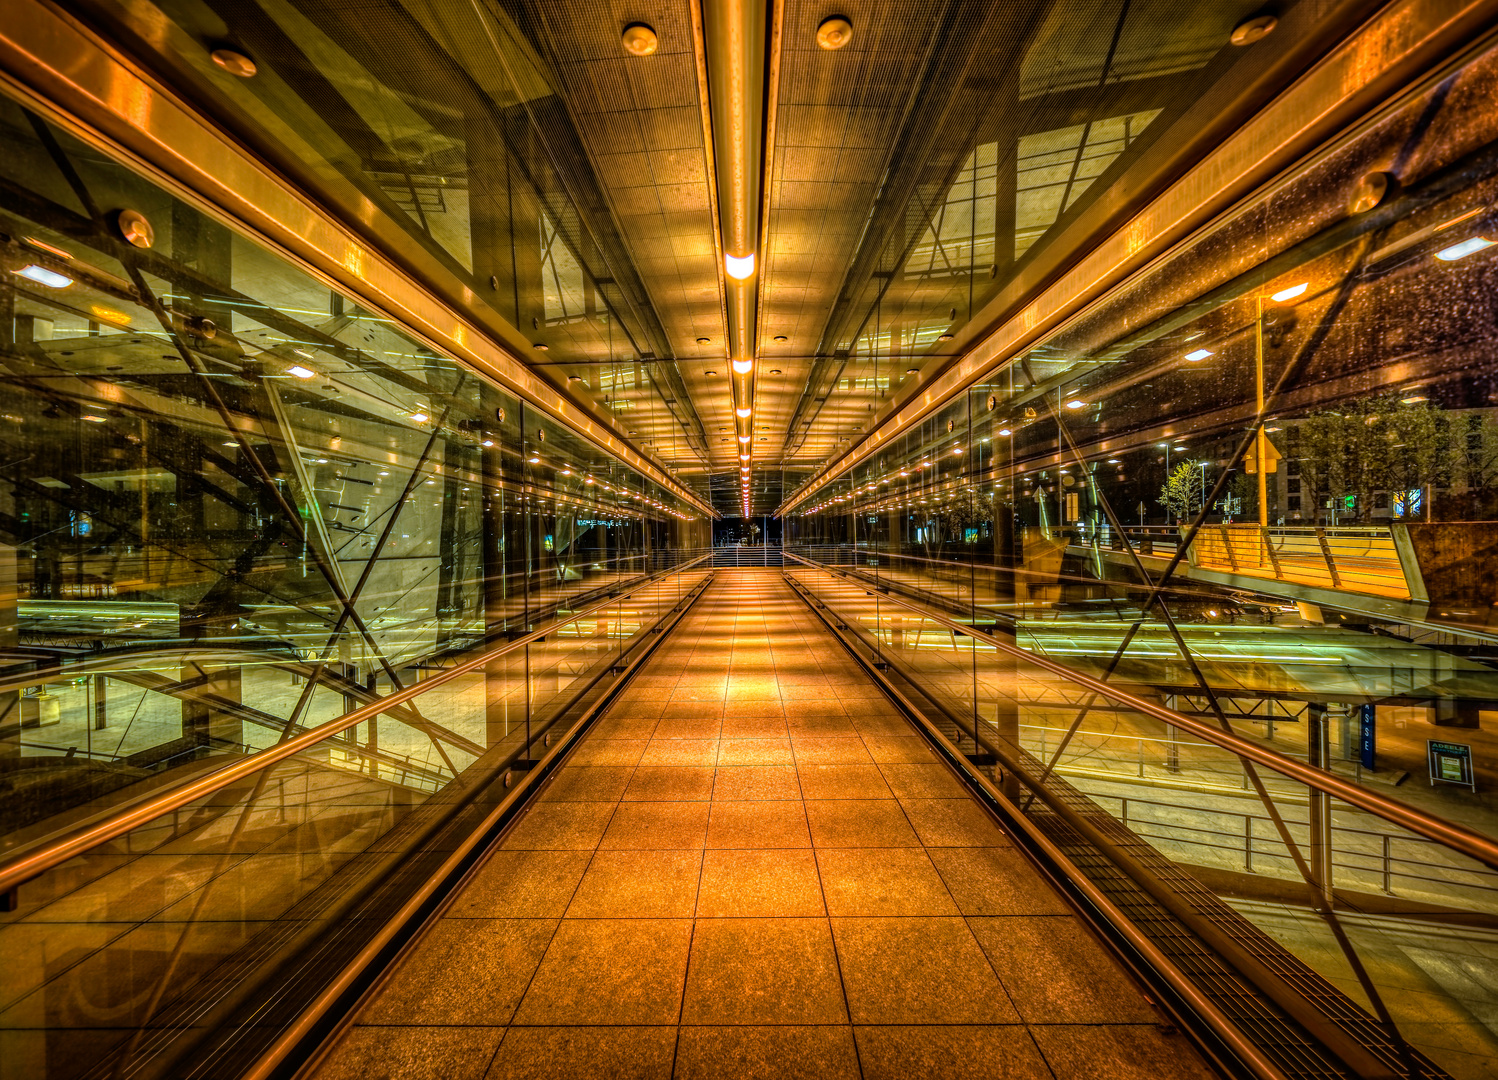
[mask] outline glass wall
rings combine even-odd
[[[1279,813],[1304,841],[1317,812],[1303,788],[1271,785],[1262,800],[1240,761],[1157,721],[1099,703],[912,612],[930,610],[1410,805],[1498,835],[1498,675],[1494,637],[1498,364],[1496,324],[1498,156],[1491,109],[1498,56],[1488,51],[1376,118],[1003,367],[796,508],[786,527],[788,551],[856,575],[858,621],[869,641],[966,721],[1005,737],[1215,888],[1254,922],[1373,1008],[1340,950],[1299,900],[1300,871],[1271,821]],[[1491,1014],[1498,877],[1339,802],[1320,881],[1367,917],[1355,933],[1410,1038],[1455,1076],[1479,1076],[1498,1050]],[[1441,916],[1476,912],[1469,931],[1428,930]],[[1373,918],[1427,904],[1432,924]],[[1421,1030],[1422,1009],[1447,1018]]]
[[[327,978],[358,946],[335,917],[357,902],[394,913],[403,896],[384,875],[446,828],[459,838],[488,808],[464,809],[487,785],[524,772],[555,743],[555,722],[577,716],[702,580],[693,558],[710,547],[710,525],[699,513],[549,418],[227,228],[15,105],[0,103],[0,364],[0,654],[0,853],[6,866],[56,837],[263,753],[297,750],[5,892],[0,951],[11,971],[0,1006],[0,1075],[36,1077],[146,1068],[168,1076],[205,1030],[195,1026],[202,1010],[242,1005],[290,950],[324,948],[315,929],[343,935],[325,956]],[[406,690],[424,691],[350,724],[340,716]],[[490,664],[471,663],[511,642]]]

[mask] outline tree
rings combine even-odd
[[[1205,463],[1188,461],[1178,465],[1168,475],[1157,500],[1175,520],[1180,521],[1191,515],[1201,507],[1205,493],[1203,489],[1205,471],[1201,466]]]
[[[1397,394],[1383,394],[1330,410],[1311,414],[1301,425],[1301,475],[1315,504],[1329,496],[1334,507],[1341,505],[1346,495],[1355,495],[1354,520],[1367,521],[1370,517],[1375,490],[1403,491],[1431,484],[1442,486],[1449,482],[1452,462],[1450,424],[1440,410],[1425,402],[1403,402]]]

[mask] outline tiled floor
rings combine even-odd
[[[820,1077],[1196,1078],[1210,1076],[1182,1036],[1167,1033],[1141,994],[896,711],[772,571],[719,571],[719,578],[382,989],[317,1074],[319,1078]]]

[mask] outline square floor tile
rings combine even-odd
[[[799,778],[805,797],[810,800],[851,799],[861,800],[878,799],[889,799],[893,796],[878,767],[872,764],[812,765],[798,763]]]
[[[589,737],[572,751],[568,759],[569,766],[592,765],[596,766],[613,765],[633,766],[638,764],[648,744],[644,739],[608,739]]]
[[[712,805],[706,845],[711,849],[807,848],[811,846],[804,804],[798,801],[768,801],[736,802],[714,801]]]
[[[538,798],[542,802],[618,802],[634,770],[627,766],[569,766],[558,769]]]
[[[929,847],[963,847],[1008,846],[1008,839],[1000,827],[979,804],[970,798],[960,799],[905,799],[901,801],[923,844]]]
[[[1076,917],[1066,916],[969,918],[970,926],[1025,1022],[1033,1024],[1155,1023],[1161,1018],[1146,1002],[1137,985]]]
[[[875,712],[861,707],[857,702],[845,702],[858,732],[865,736],[901,736],[911,734],[913,730],[911,723],[902,716],[892,713]]]
[[[641,718],[608,716],[600,719],[589,734],[589,739],[610,739],[647,740],[652,736],[660,720],[654,717]]]
[[[1207,1080],[1215,1074],[1205,1066],[1187,1039],[1179,1033],[1167,1035],[1155,1026],[1086,1026],[1040,1025],[1029,1029],[1057,1077],[1105,1077],[1109,1080]]]
[[[920,842],[911,827],[899,803],[891,799],[869,801],[853,800],[808,801],[804,806],[815,846],[841,848],[866,847],[878,848],[919,846]]]
[[[504,1029],[496,1027],[381,1027],[359,1026],[350,1029],[316,1071],[316,1080],[478,1080],[482,1078],[504,1034]]]
[[[795,766],[731,766],[717,768],[712,798],[719,801],[780,800],[798,800],[802,797]]]
[[[1072,908],[1041,876],[1038,870],[1019,852],[1012,848],[994,847],[990,848],[929,848],[928,854],[942,876],[962,912],[968,916],[1065,915],[1072,914]]]
[[[753,765],[790,765],[794,762],[789,739],[762,739],[724,738],[721,744],[717,764],[724,766]]]
[[[675,1080],[829,1080],[858,1080],[860,1073],[851,1028],[844,1026],[782,1026],[764,1027],[742,1026],[682,1027],[676,1054]]]
[[[692,932],[691,920],[599,920],[563,919],[513,1021],[521,1025],[599,1024],[614,1025],[676,1024],[678,1018]]]
[[[450,918],[536,918],[561,917],[590,861],[591,852],[586,850],[499,850],[491,853],[457,895],[445,914]]]
[[[921,736],[912,734],[900,735],[887,735],[865,734],[862,738],[873,760],[878,763],[929,763],[937,760],[927,741]]]
[[[708,766],[641,766],[635,770],[623,794],[623,801],[695,801],[711,799],[713,792],[715,769]]]
[[[701,852],[697,850],[629,850],[596,852],[566,913],[567,918],[690,918],[694,913],[701,870]]]
[[[713,700],[699,700],[695,699],[681,700],[674,699],[666,704],[661,714],[663,719],[675,719],[698,720],[705,718],[721,718],[723,711],[723,704],[721,698]]]
[[[797,765],[862,764],[872,763],[872,759],[861,738],[855,736],[837,737],[797,734],[791,738]]]
[[[702,848],[706,834],[711,802],[628,802],[619,804],[600,845],[605,850],[633,849],[646,850]]]
[[[650,743],[637,763],[642,766],[714,766],[717,762],[719,742],[715,739],[666,739],[654,738]]]
[[[886,763],[879,766],[885,780],[898,799],[971,798],[967,791],[944,764],[933,762],[929,763]]]
[[[1024,1026],[932,1026],[855,1027],[864,1080],[993,1080],[1052,1080],[1052,1074]],[[1102,1077],[1092,1073],[1056,1074],[1067,1078]]]
[[[922,848],[876,849],[872,848],[840,849],[818,847],[817,860],[829,914],[836,916],[956,916],[959,912],[940,876]]]
[[[505,838],[502,846],[507,849],[584,850],[596,847],[615,809],[613,803],[539,803],[530,808]]]
[[[715,739],[719,737],[722,721],[720,716],[686,719],[663,719],[659,721],[654,733],[654,739]]]
[[[618,702],[609,711],[608,718],[627,719],[652,719],[661,717],[665,702],[658,700],[641,700],[629,698]]]
[[[832,923],[850,1010],[854,1024],[991,1024],[1018,1023],[1019,1017],[973,936],[961,918],[833,918]]]
[[[825,915],[816,861],[809,849],[740,850],[736,849],[716,849],[705,852],[696,913],[698,918],[743,917],[812,917]]]
[[[677,1041],[676,1027],[570,1027],[514,1028],[508,1030],[485,1080],[577,1080],[584,1077],[612,1080],[670,1080]]]
[[[359,1013],[362,1024],[461,1025],[502,1025],[509,1022],[555,931],[557,920],[523,920],[439,919],[419,940],[371,1002]]]
[[[832,939],[826,919],[698,919],[694,933],[682,1019],[682,1024],[839,1024],[847,1020]]]
[[[763,738],[784,739],[788,732],[786,721],[783,715],[752,716],[741,714],[735,709],[726,712],[722,720],[721,735],[725,738]]]

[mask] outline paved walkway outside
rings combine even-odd
[[[716,581],[363,1013],[317,1078],[743,1077],[872,1078],[978,1077],[1149,1080],[1210,1077],[1183,1036],[1166,1033],[1141,993],[1006,839],[1005,835],[773,571],[720,571]]]

